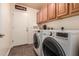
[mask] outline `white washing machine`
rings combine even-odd
[[[41,55],[44,56],[77,56],[79,53],[78,51],[79,49],[78,50],[79,44],[79,31],[73,30],[66,30],[62,31],[60,30],[56,31],[52,30],[47,30],[43,31],[42,35],[43,33],[42,37],[43,35],[41,42],[42,42],[41,45]]]
[[[37,30],[34,32],[33,39],[34,51],[38,57],[39,55],[40,57],[40,43],[41,35],[41,31],[39,30]]]

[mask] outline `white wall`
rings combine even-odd
[[[74,16],[67,18],[62,19],[54,21],[51,21],[44,24],[47,24],[48,27],[53,27],[55,29],[59,29],[63,26],[66,30],[79,30],[79,14],[78,16]],[[42,25],[43,25],[43,24],[42,23]]]
[[[27,25],[28,29],[28,37],[29,41],[28,39],[29,44],[33,43],[33,32],[34,34],[33,30],[33,26],[38,26],[37,23],[37,14],[38,10],[34,9],[28,7],[27,9],[28,21],[27,20],[28,26]]]
[[[21,25],[21,23],[22,23],[22,25],[24,24],[25,25],[25,22],[26,22],[26,26],[25,26],[26,30],[28,30],[28,32],[25,32],[27,35],[26,37],[28,38],[26,40],[24,39],[19,37],[19,39],[18,39],[17,33],[14,33],[14,31],[16,32],[14,29],[13,30],[12,32],[13,32],[12,39],[16,44],[14,44],[14,47],[15,45],[19,45],[19,44],[32,44],[33,43],[33,31],[32,31],[33,30],[33,26],[37,26],[37,24],[36,24],[36,18],[37,18],[36,15],[37,14],[38,10],[35,9],[32,9],[32,8],[25,6],[27,8],[27,11],[20,11],[20,10],[16,10],[16,9],[14,9],[14,13],[18,12],[19,13],[20,12],[20,15],[23,15],[18,18],[17,18],[17,16],[15,16],[15,14],[14,14],[15,18],[20,19],[20,21],[22,21],[22,22],[18,22],[18,20],[17,21],[13,20],[12,26],[13,26],[13,28],[16,28],[17,26],[16,25],[18,25],[20,23],[20,25]],[[20,32],[19,35],[24,32],[23,31],[20,31],[18,30]],[[21,30],[23,27],[19,26]],[[18,40],[20,40],[19,42]],[[21,20],[21,19],[23,19]],[[28,40],[26,41],[26,40]],[[23,6],[23,5],[22,5]],[[17,14],[16,14],[17,15]],[[16,41],[16,42],[15,42]],[[27,42],[27,43],[26,43]]]
[[[13,27],[12,26],[14,13],[14,10],[15,6],[14,8],[15,3],[10,3],[10,13],[11,21],[10,19],[11,27],[11,44],[13,47],[12,35],[12,29]]]
[[[0,2],[0,33],[6,35],[2,38],[0,38],[0,55],[7,55],[11,47],[11,19],[10,14],[11,16],[10,11],[10,4],[4,3],[1,4]]]

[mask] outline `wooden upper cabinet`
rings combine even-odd
[[[71,3],[70,6],[70,12],[72,13],[79,12],[79,3]]]
[[[47,20],[47,4],[43,6],[42,9],[42,22],[46,22]]]
[[[56,15],[57,17],[61,17],[65,16],[69,14],[69,8],[68,3],[57,3],[56,6]]]
[[[51,3],[47,5],[48,13],[48,20],[50,20],[55,19],[56,15],[55,11],[56,13],[56,8],[54,7],[56,7],[55,3]]]

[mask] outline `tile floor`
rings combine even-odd
[[[31,44],[28,45],[27,43],[26,45],[16,46],[12,48],[9,54],[9,56],[36,56],[36,55],[33,49],[33,45]]]

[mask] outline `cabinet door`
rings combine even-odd
[[[46,22],[47,20],[47,4],[43,6],[42,9],[42,18],[43,16],[42,20],[44,21],[41,22]]]
[[[42,8],[39,13],[39,23],[42,23],[43,22],[42,13]]]
[[[57,9],[56,13],[57,17],[62,17],[68,15],[69,11],[68,12],[69,8],[69,7],[67,3],[59,3],[57,4],[56,5],[56,11]]]
[[[71,13],[78,12],[79,12],[79,3],[71,3],[70,6],[71,9],[70,10]]]
[[[48,20],[50,20],[55,19],[56,15],[55,16],[56,12],[55,14],[56,10],[55,6],[56,8],[55,3],[51,3],[47,5],[48,13]]]

